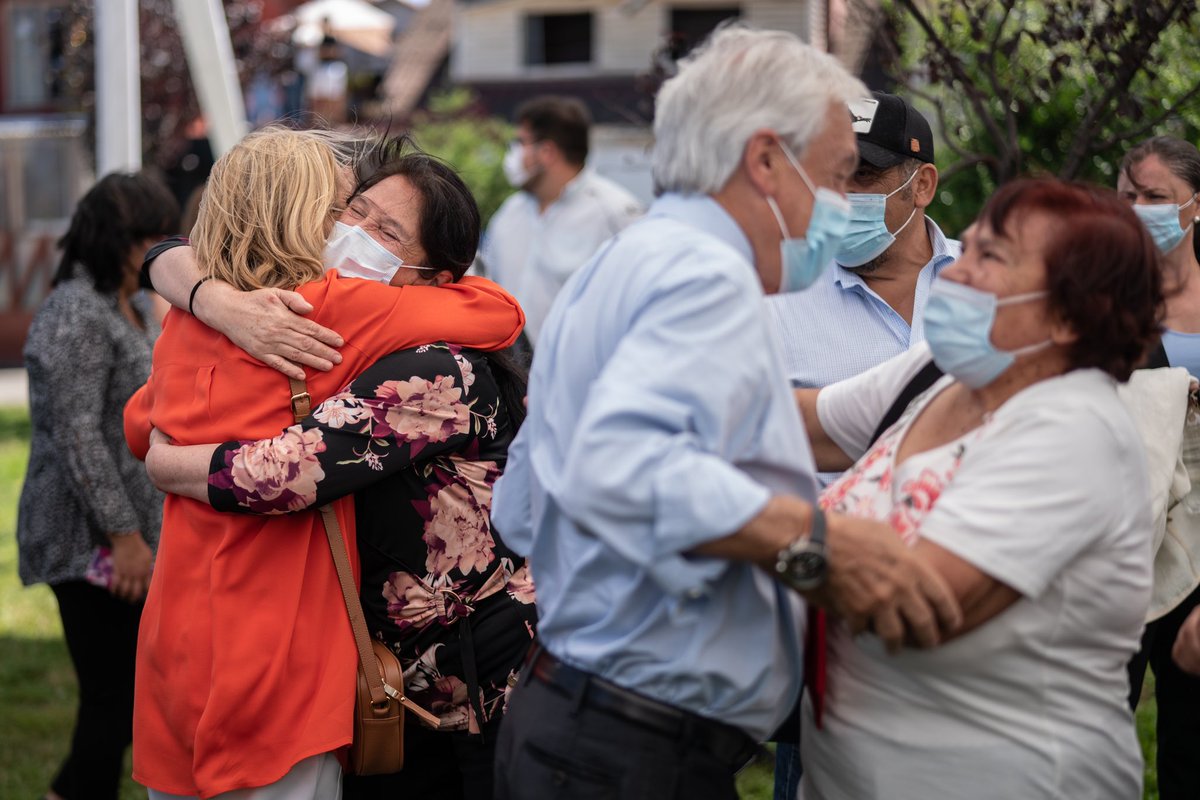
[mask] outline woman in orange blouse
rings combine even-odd
[[[228,516],[187,498],[167,496],[162,539],[140,630],[134,724],[134,776],[157,797],[176,795],[211,798],[233,790],[259,788],[253,796],[273,796],[268,787],[303,786],[312,798],[335,797],[341,774],[331,754],[350,742],[357,655],[320,518],[316,511],[273,517]],[[436,265],[399,266],[391,283],[398,288],[323,272],[322,253],[333,224],[336,167],[328,144],[299,132],[272,130],[251,135],[219,160],[210,178],[192,240],[204,272],[246,290],[269,287],[297,290],[315,309],[309,318],[343,335],[342,362],[329,371],[309,374],[307,386],[315,405],[334,393],[375,360],[392,351],[439,339],[491,351],[511,345],[524,321],[516,301],[493,284],[475,278],[439,287],[450,275]],[[293,422],[287,378],[250,357],[187,313],[171,311],[154,354],[152,378],[126,406],[126,435],[133,452],[144,457],[152,426],[181,444],[272,436]],[[349,498],[334,503],[356,569],[353,506]],[[427,199],[399,190],[377,210],[384,215],[388,201],[424,204]],[[378,233],[407,234],[377,222]]]

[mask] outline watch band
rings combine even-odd
[[[809,537],[809,541],[824,546],[826,542],[827,528],[827,521],[824,513],[815,502],[812,507],[812,513]]]

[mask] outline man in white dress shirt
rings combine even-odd
[[[517,110],[518,132],[503,163],[507,179],[519,191],[509,197],[492,218],[481,245],[481,258],[486,275],[513,293],[526,312],[526,337],[534,345],[552,302],[567,279],[592,256],[598,246],[643,213],[640,204],[628,191],[586,167],[589,145],[590,116],[581,101],[566,97],[546,96],[528,101]]]

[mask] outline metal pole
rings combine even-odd
[[[191,75],[202,112],[206,119],[208,135],[214,154],[217,158],[243,137],[247,130],[244,102],[237,74],[227,22],[220,0],[174,0],[175,12],[188,60]]]
[[[97,173],[101,176],[113,171],[137,171],[142,162],[138,0],[104,0],[95,4],[96,155]]]

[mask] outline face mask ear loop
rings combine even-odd
[[[886,195],[885,200],[896,194],[908,186],[913,181],[919,170],[915,170],[906,181],[894,190]]]
[[[893,238],[899,235],[907,226],[912,220],[915,216],[917,209],[915,206],[910,215],[902,225],[894,232],[890,232]]]
[[[780,227],[782,238],[786,240],[791,238],[781,212],[774,198],[768,195],[764,198],[775,217],[778,225]]]
[[[798,161],[788,145],[782,139],[778,139],[781,150],[790,163],[800,176],[812,195],[816,197],[816,187],[807,175],[805,171]]]
[[[1049,290],[1037,290],[1039,291],[1029,292],[999,299],[996,302],[996,306],[1000,307],[1028,302],[1049,295]]]

